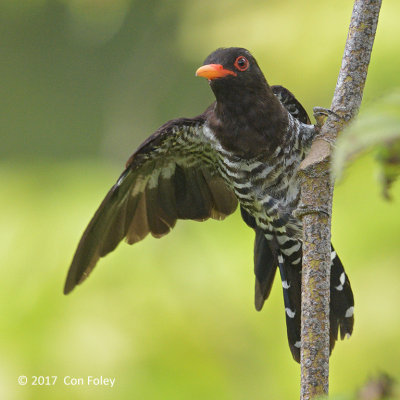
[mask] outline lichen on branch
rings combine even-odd
[[[339,133],[357,114],[360,107],[382,0],[355,0],[344,53],[335,91],[328,116],[311,148],[310,152],[301,165],[301,173],[302,185],[300,205],[303,227],[302,310],[301,367],[301,400],[308,400],[328,393],[329,379],[329,305],[331,219],[330,213],[332,208],[333,184],[330,174],[330,158],[333,144]]]

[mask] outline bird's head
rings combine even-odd
[[[207,78],[218,100],[218,95],[228,91],[231,93],[236,90],[257,91],[260,89],[264,91],[267,83],[256,61],[249,51],[243,48],[234,47],[230,48],[222,48],[218,49],[209,55],[204,62],[204,65],[196,71],[196,76]]]

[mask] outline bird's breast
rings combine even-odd
[[[272,157],[258,157],[251,159],[244,159],[220,147],[218,153],[218,167],[220,174],[228,185],[232,188],[241,205],[256,219],[258,225],[264,229],[272,231],[284,232],[288,224],[293,225],[290,229],[299,230],[298,224],[293,222],[292,212],[297,206],[299,201],[300,187],[297,176],[297,166],[301,160],[294,161],[281,156],[282,149],[277,148]]]

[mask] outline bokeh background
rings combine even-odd
[[[287,345],[281,287],[276,281],[271,297],[260,314],[253,308],[252,231],[244,225],[238,213],[223,222],[179,222],[172,233],[160,241],[150,237],[132,248],[124,243],[112,254],[100,262],[90,279],[68,296],[62,294],[64,279],[80,235],[105,194],[120,173],[127,158],[141,141],[168,119],[199,114],[213,99],[206,81],[194,77],[194,72],[212,50],[222,46],[244,46],[253,52],[271,84],[283,84],[292,90],[310,113],[313,106],[329,107],[338,74],[352,8],[352,1],[286,0],[249,1],[71,0],[0,0],[0,263],[3,277],[0,281],[0,399],[246,399],[251,398],[286,399],[299,397],[299,367],[292,359]],[[371,154],[354,163],[334,191],[333,242],[347,269],[356,298],[355,329],[352,339],[338,343],[331,359],[331,395],[353,393],[370,376],[382,370],[400,380],[400,184],[394,184],[392,204],[384,201],[380,195]],[[363,102],[366,106],[400,84],[400,3],[396,0],[384,0]],[[103,376],[117,379],[114,387],[64,386],[63,377]],[[59,376],[55,386],[18,386],[19,376]]]

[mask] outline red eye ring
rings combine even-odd
[[[249,61],[243,56],[239,56],[235,61],[234,65],[236,69],[240,71],[244,71],[248,69],[249,65]]]

